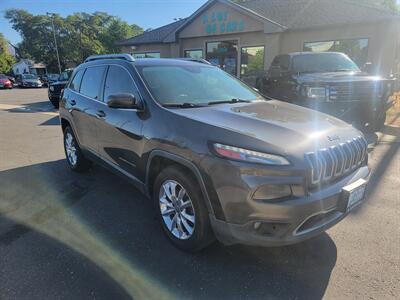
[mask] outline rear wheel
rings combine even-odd
[[[194,252],[201,250],[213,242],[214,238],[208,215],[208,211],[205,205],[202,193],[198,185],[197,180],[182,168],[174,166],[170,166],[162,171],[156,179],[154,186],[153,195],[154,200],[162,228],[172,243],[177,247],[185,251]]]
[[[90,166],[90,161],[85,158],[82,153],[71,127],[68,126],[64,131],[64,148],[66,157],[68,164],[73,171],[79,172],[83,172],[87,170]]]

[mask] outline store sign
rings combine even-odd
[[[218,34],[232,33],[244,31],[245,27],[245,23],[243,19],[237,16],[230,15],[228,11],[215,11],[217,12],[205,13],[202,17],[202,24],[204,25],[204,29],[205,33],[209,35]]]

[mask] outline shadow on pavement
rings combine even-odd
[[[53,107],[50,101],[42,101],[40,102],[36,102],[24,104],[19,105],[19,107],[11,108],[7,110],[8,112],[17,113],[27,113],[46,112],[56,112],[56,111]]]
[[[47,126],[60,125],[60,120],[59,116],[55,116],[51,118],[44,122],[39,125],[41,126]]]
[[[225,247],[217,242],[196,255],[184,253],[174,248],[164,236],[155,216],[154,208],[150,201],[124,180],[99,167],[95,167],[86,174],[76,174],[68,170],[65,161],[60,160],[0,172],[0,255],[7,258],[0,261],[0,294],[6,298],[13,296],[12,291],[29,291],[30,298],[47,298],[46,289],[49,285],[53,294],[69,298],[95,298],[90,294],[93,289],[97,299],[114,299],[126,296],[149,299],[176,298],[211,299],[222,298],[322,299],[337,257],[337,247],[327,234],[296,245],[277,248],[264,248],[240,246]]]

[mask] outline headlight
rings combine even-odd
[[[327,89],[324,87],[306,87],[306,94],[308,98],[318,100],[325,100],[327,97]]]
[[[49,89],[50,91],[54,91],[54,86],[50,86]]]
[[[213,145],[215,150],[220,156],[230,159],[248,162],[253,163],[258,163],[270,165],[290,165],[290,162],[285,158],[281,156],[277,155],[264,153],[231,146],[230,146],[217,143]]]

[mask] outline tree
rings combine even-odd
[[[56,14],[53,17],[53,19],[61,64],[63,68],[81,63],[88,56],[95,54],[99,54],[119,52],[121,50],[115,44],[118,40],[122,40],[143,32],[143,29],[136,25],[130,25],[118,18],[103,12],[96,12],[92,14],[84,13],[76,13],[64,18]],[[6,10],[5,16],[10,22],[13,28],[20,33],[22,40],[19,46],[22,57],[34,59],[36,61],[46,63],[49,71],[58,71],[54,39],[50,16],[44,15],[33,15],[24,10],[16,9]]]
[[[399,9],[398,5],[396,1],[397,0],[382,0],[381,3],[382,6],[386,8],[394,11],[398,11]]]
[[[4,37],[0,32],[0,73],[6,73],[10,72],[12,66],[15,62],[15,60],[13,56],[9,53],[8,44],[8,43]]]

